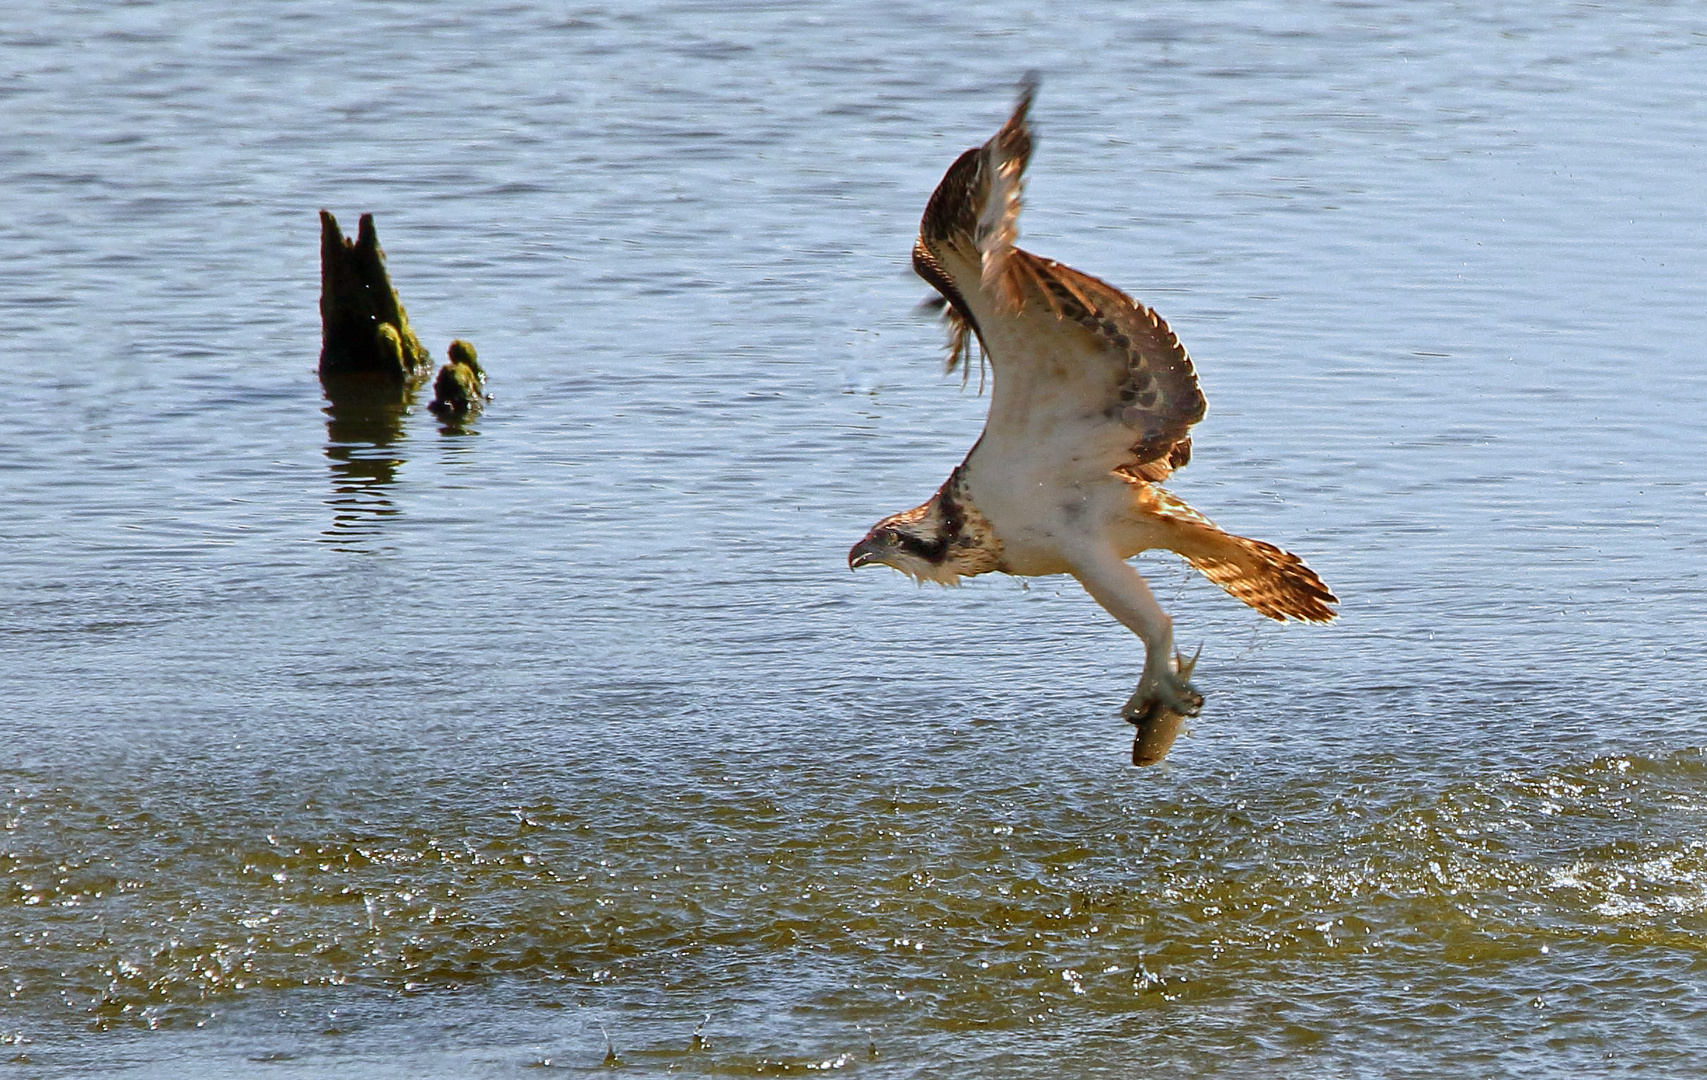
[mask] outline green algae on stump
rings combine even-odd
[[[472,344],[462,339],[455,339],[448,348],[449,362],[440,369],[434,383],[434,399],[429,406],[429,410],[442,417],[454,417],[465,416],[480,410],[484,403],[484,373]]]
[[[390,281],[371,214],[362,214],[356,240],[345,237],[331,212],[320,210],[322,283],[320,305],[323,327],[323,345],[319,366],[321,377],[372,374],[404,384],[420,380],[430,368],[430,356],[413,333],[403,307]]]

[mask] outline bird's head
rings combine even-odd
[[[991,567],[973,565],[977,558],[970,538],[962,535],[962,516],[949,512],[940,493],[923,505],[882,519],[850,550],[848,560],[850,569],[879,564],[888,566],[919,582],[930,581],[945,585],[958,584],[960,577],[983,572]]]

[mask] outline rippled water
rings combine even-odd
[[[688,1074],[1441,1076],[1693,1075],[1707,1053],[1707,567],[1706,394],[1707,17],[1690,5],[1213,4],[721,5],[219,4],[187,1],[31,9],[0,24],[0,327],[10,363],[0,457],[0,1056],[18,1075],[531,1076],[539,1068]],[[1268,625],[1162,555],[1142,559],[1187,648],[1201,641],[1205,714],[1160,769],[1128,768],[1130,729],[1113,715],[1138,674],[1139,648],[1070,582],[980,579],[951,592],[843,569],[846,549],[875,518],[927,496],[975,438],[986,401],[938,375],[940,337],[905,262],[922,202],[952,157],[995,130],[1025,69],[1045,73],[1023,243],[1124,286],[1168,317],[1196,357],[1211,410],[1174,490],[1227,526],[1302,552],[1345,600],[1333,628]],[[395,282],[425,343],[471,338],[494,377],[488,413],[459,433],[417,408],[387,424],[328,416],[316,377],[319,207],[376,214]]]

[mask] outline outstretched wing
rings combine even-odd
[[[1015,247],[1024,173],[1033,146],[1027,116],[1036,88],[1035,79],[1025,80],[1014,114],[990,141],[961,155],[945,174],[928,203],[913,254],[914,269],[943,296],[951,332],[949,368],[969,362],[973,336],[995,368],[995,385],[985,438],[1005,443],[1010,437],[1095,472],[1122,471],[1146,480],[1161,480],[1189,458],[1189,427],[1204,416],[1205,404],[1188,354],[1162,318],[1105,282]]]

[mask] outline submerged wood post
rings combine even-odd
[[[449,421],[467,417],[482,410],[485,401],[484,388],[484,371],[479,363],[474,346],[465,340],[456,338],[449,346],[449,361],[439,371],[434,384],[435,397],[427,408],[442,419]]]
[[[323,346],[319,367],[322,378],[372,373],[401,385],[412,385],[430,370],[430,357],[410,328],[404,309],[390,282],[371,213],[361,215],[357,239],[346,239],[332,213],[320,210],[322,287],[320,301],[323,329]]]

